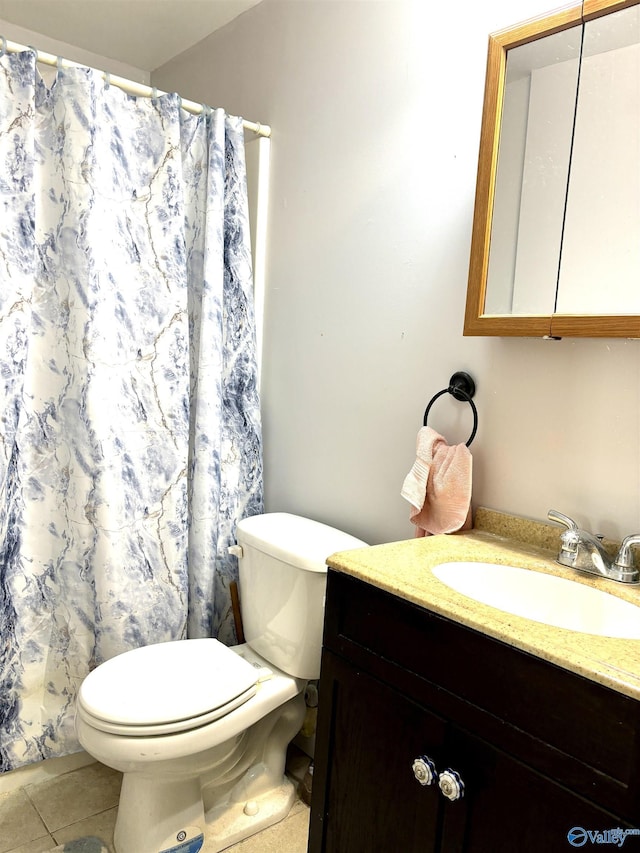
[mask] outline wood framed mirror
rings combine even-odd
[[[551,337],[640,337],[640,71],[640,0],[587,0],[490,35],[464,328],[464,335]]]

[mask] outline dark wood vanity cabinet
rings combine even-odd
[[[329,571],[311,819],[309,853],[407,853],[433,851],[488,853],[573,849],[567,834],[574,828],[595,832],[640,826],[640,788],[638,779],[640,703],[506,644],[444,618],[351,577]],[[456,771],[464,784],[464,795],[452,803],[435,783],[424,787],[413,777],[412,762],[421,755],[429,756],[439,774],[448,769]],[[629,835],[623,849],[640,849],[640,836]]]

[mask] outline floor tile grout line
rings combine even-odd
[[[98,811],[91,811],[83,814],[70,822],[63,825],[54,827],[49,825],[45,816],[38,807],[36,802],[27,789],[41,789],[42,786],[49,786],[52,781],[58,784],[64,780],[76,776],[89,768],[100,764],[98,761],[92,764],[73,769],[61,774],[54,779],[28,784],[19,789],[23,791],[33,808],[45,827],[45,831],[52,837],[55,833],[60,832],[69,828],[82,821],[93,818],[118,806],[118,799],[105,806],[98,807]],[[107,769],[105,765],[103,769]]]
[[[99,816],[115,809],[117,809],[117,804],[115,804],[77,819],[70,823],[56,828],[55,830],[47,830],[51,834],[64,831],[75,825]]]
[[[46,834],[30,840],[28,841],[21,841],[16,848],[15,846],[10,850],[6,851],[6,853],[14,853],[24,847],[25,844],[30,844],[35,842],[40,841],[48,837],[49,841],[55,846],[57,846],[56,842],[48,831]]]
[[[37,805],[30,795],[28,789],[28,785],[21,788],[27,798],[29,802],[42,822],[47,834],[51,836],[52,835],[52,831],[48,825],[46,820],[40,811]]]

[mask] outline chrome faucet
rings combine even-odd
[[[548,518],[565,526],[567,530],[560,535],[561,545],[557,562],[565,566],[625,583],[640,583],[640,573],[635,564],[631,545],[640,544],[640,533],[625,537],[615,559],[611,559],[602,543],[602,537],[581,529],[571,518],[554,510],[549,510]]]

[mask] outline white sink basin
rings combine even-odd
[[[614,638],[640,639],[640,608],[609,593],[563,578],[512,566],[478,562],[449,562],[433,568],[434,575],[449,587],[476,601],[530,620],[578,632]]]

